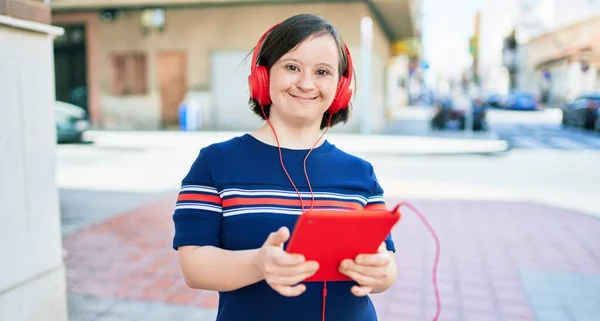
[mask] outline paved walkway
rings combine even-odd
[[[444,201],[414,200],[414,204],[425,214],[436,229],[442,244],[439,278],[443,309],[440,320],[486,321],[531,320],[591,321],[600,319],[600,220],[566,210],[525,202],[469,201]],[[179,272],[176,252],[171,249],[172,228],[171,215],[174,195],[119,214],[64,236],[64,244],[67,251],[69,310],[72,321],[135,320],[214,320],[217,297],[214,292],[190,290],[186,287]],[[399,267],[399,281],[386,293],[372,296],[382,321],[431,320],[434,313],[434,298],[430,280],[434,252],[433,241],[424,226],[409,209],[405,209],[403,219],[394,231]]]

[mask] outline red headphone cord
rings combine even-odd
[[[436,312],[432,320],[437,321],[439,318],[441,311],[441,301],[437,279],[437,274],[440,256],[441,247],[439,239],[434,229],[425,217],[416,207],[411,204],[407,202],[401,202],[394,208],[393,212],[396,212],[400,207],[405,206],[409,208],[416,214],[426,227],[432,236],[434,240],[435,244],[435,254],[432,272],[432,285],[433,285],[436,304]]]
[[[280,143],[274,127],[270,122],[264,110],[264,106],[260,106],[265,119],[272,131],[277,144],[281,166],[289,181],[299,197],[301,210],[303,214],[305,209],[302,197],[300,193],[284,165],[282,153]],[[303,167],[305,176],[311,197],[311,203],[310,210],[314,209],[314,204],[315,200],[314,195],[310,181],[308,176],[306,163],[308,158],[316,146],[321,140],[327,132],[330,127],[332,117],[334,113],[330,113],[328,125],[325,130],[309,151],[305,157],[303,163]],[[327,291],[326,282],[324,282],[322,293],[323,300],[322,303],[322,321],[325,321],[326,299]]]
[[[437,274],[441,248],[439,239],[434,229],[422,213],[418,209],[408,202],[400,202],[393,211],[397,211],[400,207],[405,206],[411,209],[416,214],[426,227],[434,239],[435,245],[435,255],[432,274],[432,281],[436,303],[436,312],[432,321],[438,321],[441,311],[441,300],[439,292],[439,288],[437,282]],[[274,128],[267,117],[263,106],[262,111],[263,115],[274,135],[277,144],[281,166],[292,186],[296,192],[299,198],[302,214],[305,209],[302,197],[300,193],[284,165],[280,143],[278,137]],[[312,147],[304,158],[303,167],[309,190],[311,197],[311,203],[310,210],[312,210],[314,206],[315,198],[307,171],[306,163],[309,156],[319,142],[327,132],[330,127],[331,121],[333,114],[330,114],[328,125],[322,134]],[[322,321],[325,321],[325,316],[327,289],[326,282],[324,282],[322,293]]]

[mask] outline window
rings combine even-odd
[[[124,53],[120,54],[112,54],[111,57],[112,79],[111,84],[111,91],[112,95],[120,96],[135,95],[145,95],[147,91],[146,85],[147,81],[146,76],[146,55],[143,53]]]

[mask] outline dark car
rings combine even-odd
[[[524,91],[516,91],[511,93],[507,96],[506,100],[503,105],[505,109],[516,110],[522,110],[535,111],[540,109],[540,106],[535,96],[531,93]]]
[[[83,142],[83,135],[90,127],[89,121],[87,119],[87,113],[83,108],[67,103],[59,101],[55,101],[55,116],[57,136],[57,143],[78,142]]]
[[[566,104],[561,108],[563,113],[562,122],[563,126],[573,126],[588,129],[594,129],[598,115],[598,111],[600,107],[600,93],[588,93],[590,94],[585,94],[578,97],[571,102]]]
[[[437,101],[435,112],[431,120],[431,128],[435,130],[455,129],[464,130],[467,128],[467,108],[462,108],[458,106],[452,98],[444,98]],[[479,98],[472,101],[464,98],[463,104],[470,104],[470,109],[472,113],[472,122],[474,131],[481,131],[487,129],[486,117],[487,109],[485,101]]]
[[[487,100],[486,102],[489,107],[496,108],[500,108],[502,107],[503,99],[501,95],[497,93],[492,93],[487,96]]]

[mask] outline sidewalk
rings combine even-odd
[[[481,154],[500,153],[508,150],[509,146],[506,141],[493,138],[489,139],[471,138],[428,137],[403,135],[366,135],[333,133],[327,135],[329,141],[349,153],[366,154],[409,155],[440,155],[463,154]],[[137,148],[152,147],[175,148],[190,146],[203,146],[222,141],[244,134],[240,132],[211,132],[207,131],[197,132],[158,131],[151,132],[137,131],[91,131],[86,134],[86,139],[91,141],[98,146],[117,148]]]
[[[600,310],[600,220],[568,210],[526,202],[450,200],[445,201],[413,200],[413,204],[421,210],[437,231],[442,247],[438,281],[443,306],[440,320],[567,320],[574,321],[597,320]],[[215,292],[190,290],[186,287],[179,271],[176,252],[170,248],[173,232],[171,216],[175,193],[170,196],[146,203],[142,206],[123,212],[64,236],[64,245],[68,253],[66,260],[71,321],[132,320],[190,320],[203,321],[214,320],[218,298]],[[434,254],[433,240],[423,225],[410,210],[404,209],[402,221],[394,228],[393,235],[397,248],[398,282],[385,293],[372,296],[382,321],[413,321],[430,320],[435,312],[431,282],[431,271]]]

